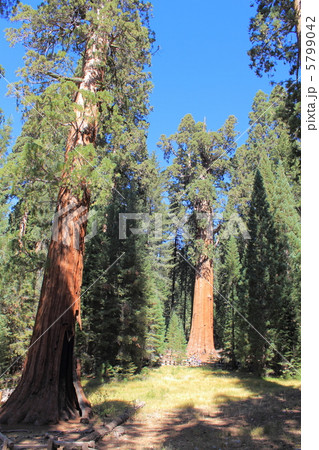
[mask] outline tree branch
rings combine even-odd
[[[82,78],[76,77],[70,77],[64,76],[57,74],[56,74],[52,72],[47,72],[46,75],[50,76],[50,77],[58,80],[71,81],[75,83],[80,83],[84,80]]]
[[[222,222],[221,222],[217,225],[218,226],[213,229],[213,234],[218,233],[220,230],[222,226]]]

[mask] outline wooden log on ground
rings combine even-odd
[[[45,448],[48,450],[55,450],[60,448],[67,449],[72,449],[77,448],[83,450],[95,449],[95,442],[94,440],[88,441],[62,441],[51,439],[50,440]]]
[[[39,449],[47,449],[47,444],[15,444],[13,448],[15,450],[24,450],[27,448],[28,450]]]
[[[144,406],[145,406],[145,402],[142,402],[137,405],[130,411],[126,409],[123,414],[119,416],[110,422],[99,428],[99,430],[95,430],[87,436],[87,439],[93,440],[97,442],[103,438],[104,436],[108,434],[114,429],[118,426],[126,422],[136,411]]]
[[[3,443],[2,449],[13,449],[14,447],[14,442],[12,441],[6,436],[0,432],[0,440],[4,442]]]
[[[95,449],[95,440],[87,441],[65,441],[50,439],[47,444],[21,444],[23,443],[16,444],[0,432],[0,439],[3,443],[2,450],[24,450],[27,448],[31,450],[35,449],[39,449],[54,450],[61,448],[66,449],[72,449],[77,448],[83,450]]]

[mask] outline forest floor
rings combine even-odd
[[[85,389],[96,413],[104,420],[120,414],[136,402],[146,401],[146,405],[122,426],[116,428],[100,442],[99,449],[159,449],[163,450],[184,449],[222,449],[226,448],[251,449],[300,449],[300,381],[269,378],[261,379],[245,375],[203,367],[187,367],[163,366],[125,381],[99,384],[94,380],[87,382]]]
[[[269,378],[262,379],[247,375],[204,367],[189,367],[163,366],[157,369],[147,370],[127,380],[102,383],[96,379],[84,380],[84,388],[93,406],[94,417],[89,424],[79,424],[79,420],[48,427],[29,427],[25,430],[26,440],[18,436],[22,431],[8,435],[19,440],[19,444],[26,443],[26,449],[32,448],[31,444],[42,442],[45,434],[64,440],[77,440],[92,428],[102,427],[116,417],[122,415],[124,411],[133,410],[135,405],[146,403],[128,421],[117,427],[96,444],[98,449],[149,450],[177,450],[226,449],[300,449],[300,381]],[[7,434],[4,428],[3,433]]]

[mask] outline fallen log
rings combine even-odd
[[[83,450],[95,449],[95,440],[87,441],[65,441],[53,439],[49,439],[48,444],[21,444],[23,443],[16,444],[7,437],[0,432],[0,440],[3,441],[2,450],[24,450],[27,448],[31,450],[36,449],[40,449],[53,450],[61,448],[66,449],[73,449],[77,448]]]
[[[140,402],[140,403],[134,406],[131,410],[127,409],[124,412],[124,413],[108,423],[103,425],[103,429],[101,426],[98,430],[94,430],[94,431],[85,437],[88,439],[93,440],[97,442],[103,438],[103,437],[111,432],[118,426],[126,422],[129,418],[133,416],[136,411],[144,406],[145,406],[145,402]]]
[[[95,449],[95,441],[60,441],[52,439],[50,439],[46,447],[44,447],[48,450],[55,450],[60,448],[67,449],[73,449],[77,448],[83,450]]]
[[[0,432],[0,440],[4,442],[3,443],[2,449],[13,449],[14,447],[14,442],[12,441],[6,436]]]
[[[47,445],[45,444],[14,444],[13,450],[22,450],[29,449],[27,450],[40,449],[47,449]]]

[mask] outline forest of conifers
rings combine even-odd
[[[23,115],[23,128],[20,136],[12,143],[10,122],[1,111],[0,273],[0,381],[5,383],[19,375],[25,362],[22,380],[6,407],[15,411],[17,421],[36,418],[59,390],[56,416],[73,409],[74,401],[68,387],[72,376],[73,359],[80,358],[83,373],[107,379],[136,373],[145,366],[156,366],[166,358],[203,362],[220,360],[231,370],[246,370],[258,375],[294,375],[300,368],[300,33],[300,5],[298,1],[257,0],[256,13],[249,26],[251,68],[260,76],[273,71],[277,62],[284,62],[290,67],[290,78],[273,86],[271,93],[256,92],[249,116],[249,127],[245,143],[237,147],[236,118],[231,114],[220,129],[211,131],[204,122],[196,122],[190,113],[184,116],[174,134],[159,136],[157,155],[146,144],[151,84],[150,65],[156,42],[149,24],[150,4],[143,0],[46,0],[36,9],[22,4],[12,11],[9,2],[1,2],[1,14],[14,14],[19,25],[8,32],[12,44],[19,42],[26,46],[25,65],[20,72],[20,81],[12,87]],[[30,404],[21,408],[34,389],[43,405],[30,411]],[[160,170],[158,152],[164,155],[168,167]],[[5,408],[0,419],[7,420]]]

